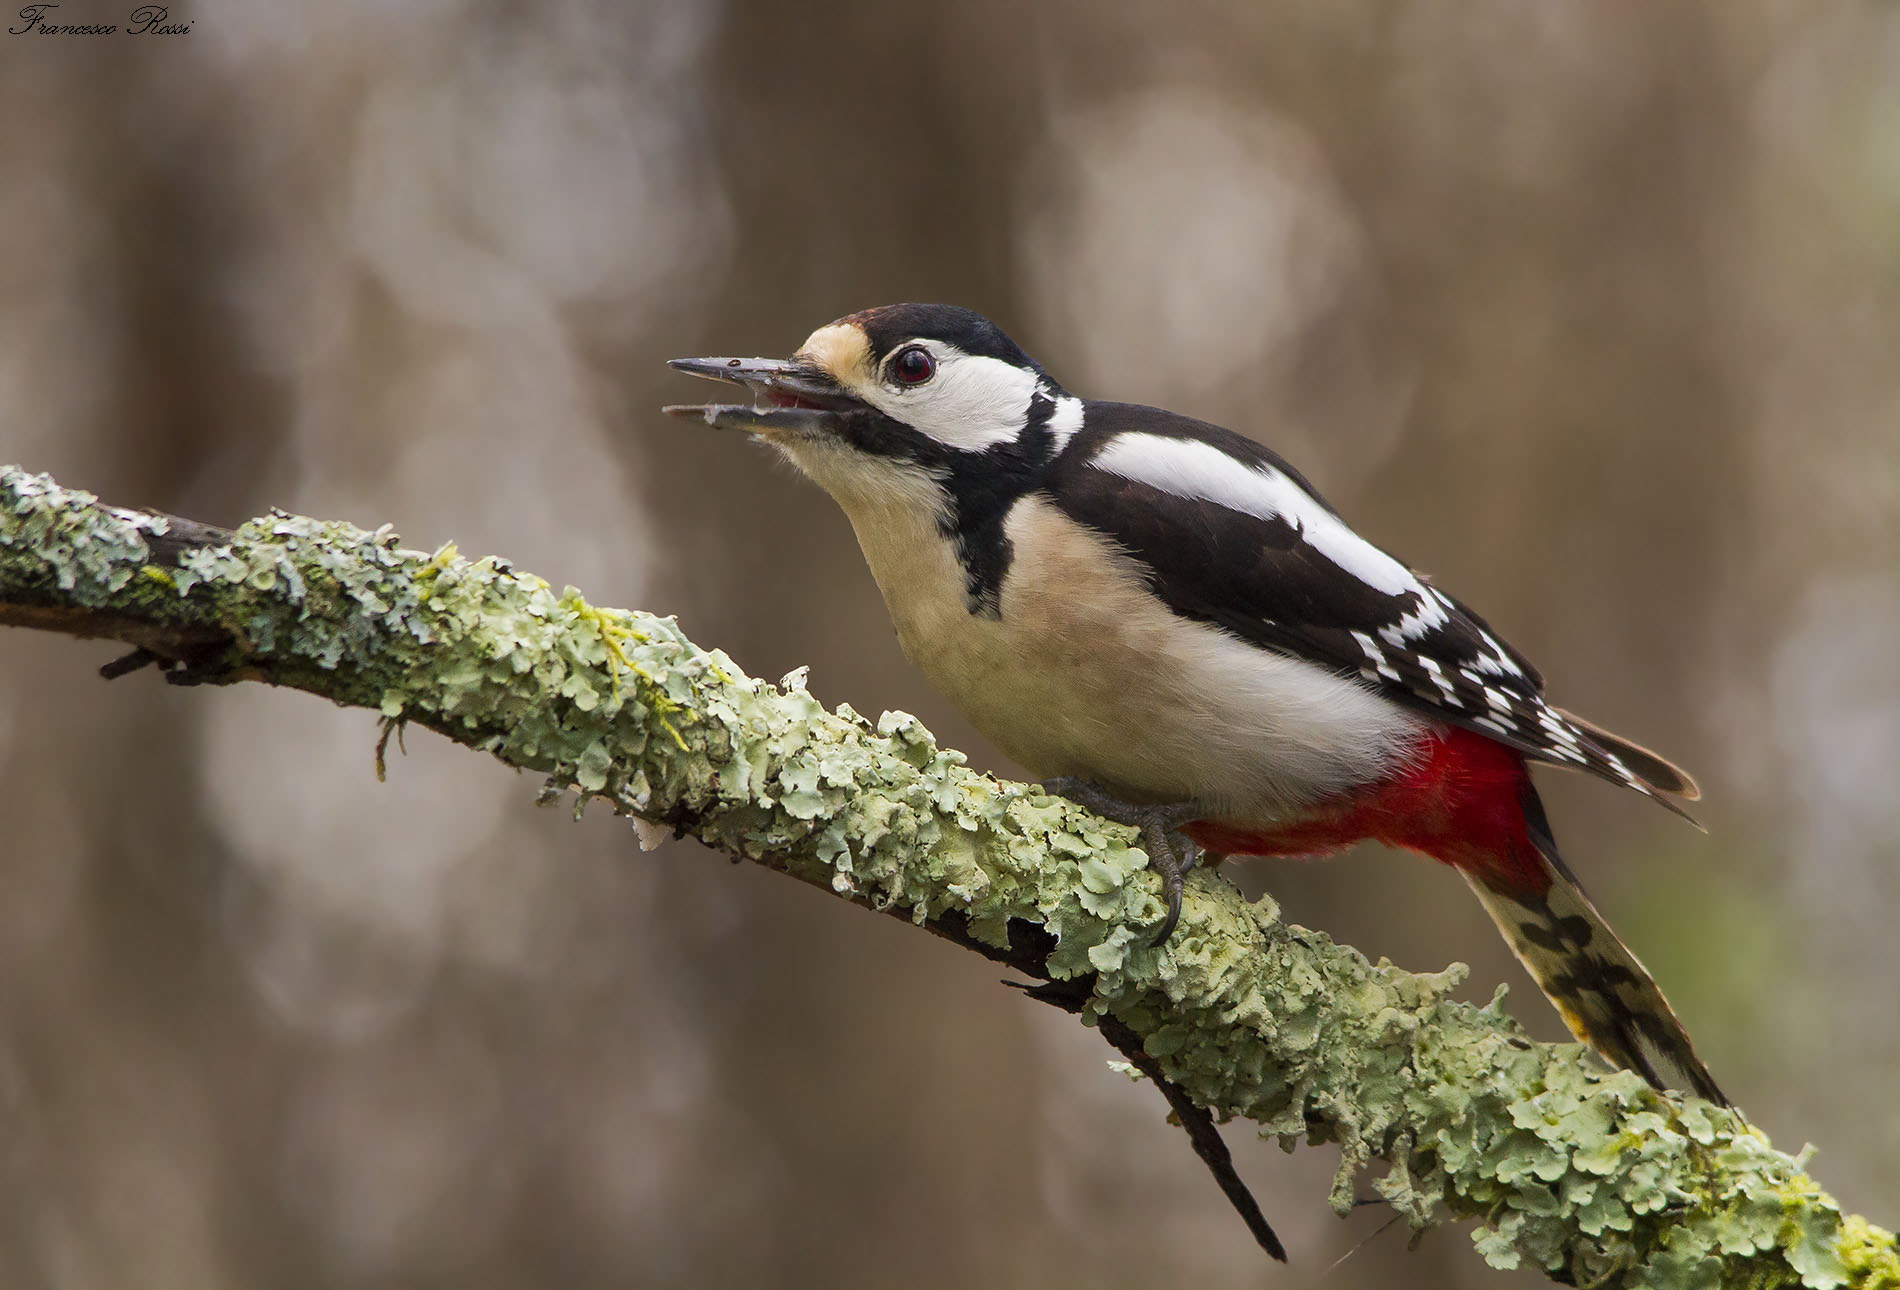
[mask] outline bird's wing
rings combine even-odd
[[[1067,516],[1113,539],[1146,569],[1154,593],[1185,618],[1219,626],[1249,642],[1361,679],[1393,700],[1441,721],[1478,731],[1538,760],[1579,769],[1650,795],[1698,795],[1688,775],[1655,754],[1549,705],[1538,670],[1475,615],[1404,564],[1355,534],[1290,465],[1253,441],[1221,428],[1156,409],[1120,404],[1088,403],[1081,428],[1051,466],[1044,487]]]

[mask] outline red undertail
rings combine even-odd
[[[1653,978],[1607,923],[1559,857],[1524,758],[1508,747],[1462,728],[1444,727],[1430,735],[1411,766],[1388,783],[1308,812],[1304,818],[1270,829],[1240,828],[1210,821],[1192,823],[1183,830],[1205,849],[1226,855],[1323,855],[1367,838],[1421,852],[1460,870],[1518,957],[1576,1036],[1612,1063],[1637,1072],[1657,1087],[1684,1086],[1717,1103],[1727,1104]]]
[[[1332,805],[1322,805],[1298,821],[1270,829],[1236,828],[1210,821],[1191,823],[1184,831],[1202,846],[1221,854],[1267,856],[1321,856],[1366,839],[1418,851],[1491,884],[1536,895],[1549,886],[1549,877],[1532,841],[1526,816],[1526,794],[1534,795],[1524,757],[1503,744],[1462,728],[1444,727],[1432,733],[1404,773],[1385,784]]]

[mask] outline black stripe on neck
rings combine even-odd
[[[1023,430],[1013,439],[978,451],[957,450],[881,413],[866,410],[846,414],[837,424],[839,434],[859,452],[915,462],[936,480],[950,501],[939,527],[943,537],[954,544],[965,578],[967,608],[972,615],[999,618],[1001,586],[1013,556],[1003,525],[1013,504],[1040,487],[1056,449],[1049,423],[1062,392],[1046,379],[1032,393]]]
[[[949,452],[942,481],[952,503],[940,527],[944,537],[954,542],[965,578],[967,610],[973,615],[999,619],[1001,586],[1013,558],[1013,549],[1003,529],[1008,513],[1019,499],[1037,488],[1053,455],[1054,440],[1048,424],[1055,407],[1055,395],[1039,384],[1031,399],[1024,430],[1015,440],[990,447],[979,453]]]

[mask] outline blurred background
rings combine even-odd
[[[1544,666],[1556,700],[1684,761],[1706,788],[1704,837],[1631,795],[1553,774],[1544,779],[1565,852],[1666,987],[1728,1091],[1853,1210],[1900,1218],[1900,937],[1900,654],[1900,8],[1878,3],[1272,2],[831,3],[180,0],[172,37],[0,35],[0,455],[119,501],[231,524],[273,504],[507,557],[596,601],[663,612],[767,678],[805,663],[823,699],[914,711],[983,767],[1010,771],[904,663],[843,518],[761,449],[659,417],[658,404],[704,393],[663,368],[671,355],[784,353],[833,316],[903,298],[980,308],[1081,394],[1159,403],[1253,433],[1295,461],[1364,532],[1436,576]],[[1228,1136],[1296,1261],[1267,1268],[1151,1090],[1110,1072],[1098,1037],[996,985],[997,969],[899,925],[686,844],[641,855],[625,822],[533,808],[534,782],[419,732],[377,785],[374,717],[259,688],[197,693],[93,674],[116,650],[12,631],[0,636],[0,1273],[11,1287],[1490,1286],[1539,1283],[1486,1270],[1456,1227],[1407,1243],[1376,1206],[1338,1221],[1323,1204],[1334,1155]],[[1562,1033],[1460,882],[1416,858],[1367,851],[1330,864],[1256,863],[1236,875],[1299,921],[1420,970],[1468,960],[1476,999],[1504,980],[1537,1034]],[[116,0],[65,0],[57,21],[126,21]]]

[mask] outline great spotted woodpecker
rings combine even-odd
[[[748,387],[749,402],[667,409],[764,438],[834,497],[849,517],[908,657],[1007,755],[1081,799],[1142,826],[1148,853],[1168,884],[1172,930],[1183,869],[1198,847],[1219,855],[1318,855],[1367,838],[1425,853],[1460,872],[1578,1039],[1660,1088],[1675,1082],[1719,1103],[1723,1097],[1650,974],[1610,928],[1559,855],[1527,765],[1533,761],[1577,768],[1663,802],[1699,796],[1691,777],[1658,755],[1547,703],[1538,670],[1460,603],[1352,530],[1288,463],[1247,437],[1166,410],[1074,397],[987,319],[960,307],[902,304],[861,312],[816,330],[789,361],[727,358],[675,359],[675,369]]]

